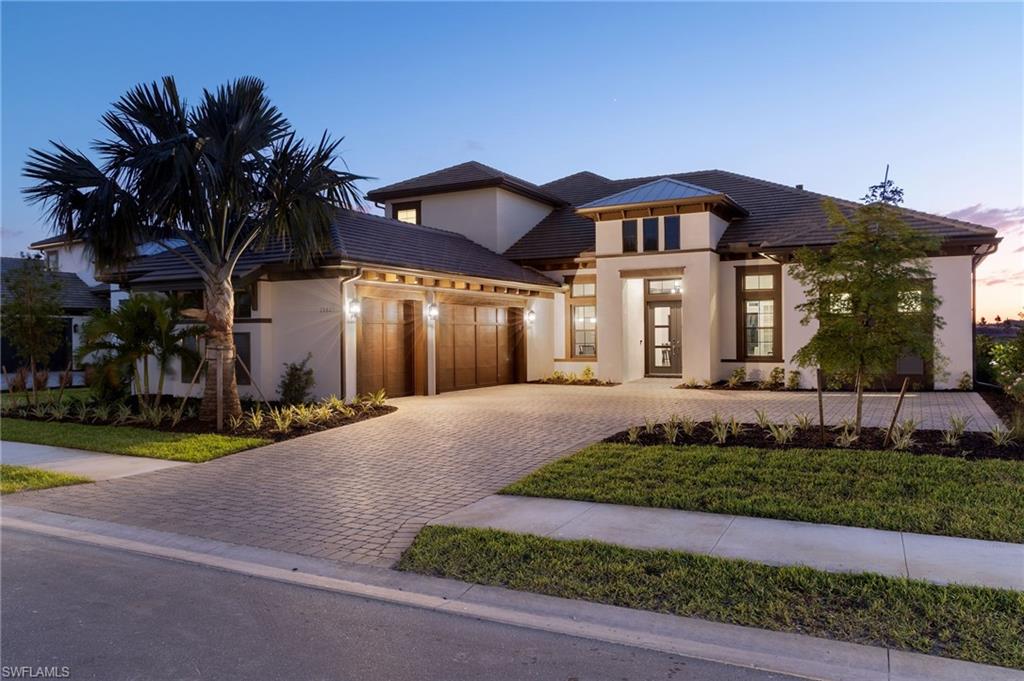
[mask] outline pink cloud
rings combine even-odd
[[[1012,318],[1024,307],[1024,259],[1021,255],[1024,251],[1024,206],[1013,208],[994,208],[976,204],[949,213],[948,217],[996,228],[1002,240],[996,253],[987,257],[978,267],[977,314],[991,318],[997,314]]]

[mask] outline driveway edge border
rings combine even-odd
[[[968,677],[976,681],[1022,681],[1024,672],[950,659],[788,633],[772,631],[509,590],[364,566],[351,566],[216,541],[5,505],[0,523],[2,527],[107,548],[184,562],[249,576],[516,626],[822,681],[958,681]]]

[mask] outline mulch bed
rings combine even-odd
[[[584,380],[580,379],[575,380],[546,378],[528,382],[534,384],[557,385],[589,386],[602,387],[609,387],[619,385],[619,383],[608,381],[604,381],[597,379]]]
[[[198,417],[183,418],[174,427],[166,420],[157,427],[143,421],[116,423],[113,416],[117,412],[112,409],[112,418],[102,421],[89,419],[84,422],[73,417],[58,421],[47,418],[38,418],[29,413],[25,414],[8,412],[4,415],[25,420],[57,423],[64,422],[85,425],[100,425],[120,427],[134,427],[166,432],[232,435],[262,438],[275,441],[282,441],[351,424],[389,414],[397,410],[396,406],[386,405],[368,408],[365,412],[358,407],[354,416],[345,418],[336,413],[330,420],[303,428],[293,423],[290,429],[283,433],[275,431],[273,422],[264,403],[260,403],[264,413],[264,422],[259,430],[253,430],[247,421],[239,430],[231,430],[227,420],[223,431],[217,432],[215,425],[200,422]],[[191,398],[188,405],[197,412],[199,402],[198,398]],[[173,406],[176,410],[180,404],[180,397],[170,402],[165,402],[163,406]],[[247,413],[252,406],[243,401],[243,412]],[[279,407],[278,403],[271,402],[270,407]]]
[[[737,435],[730,435],[725,444],[719,445],[714,439],[709,421],[699,422],[691,437],[680,432],[673,444],[678,445],[744,446],[766,449],[813,449],[835,447],[836,431],[826,427],[824,443],[817,426],[806,430],[797,430],[792,440],[784,446],[779,446],[772,437],[769,430],[756,424],[743,424],[742,431]],[[942,442],[942,430],[916,430],[913,436],[914,444],[907,452],[913,454],[924,454],[963,458],[971,460],[984,459],[1024,460],[1024,444],[1018,442],[1002,447],[996,447],[986,432],[965,432],[957,446],[951,447]],[[627,430],[621,431],[605,439],[604,442],[648,446],[668,444],[662,428],[659,424],[652,435],[642,427],[637,441],[631,443]],[[860,438],[848,449],[869,450],[892,449],[882,445],[886,429],[873,427],[863,427]]]
[[[1017,403],[1005,392],[999,389],[979,387],[977,392],[1004,423],[1008,427],[1012,427],[1015,417],[1020,418],[1024,417],[1024,406]]]

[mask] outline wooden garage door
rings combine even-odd
[[[360,302],[361,306],[359,332],[357,339],[357,389],[360,394],[371,392],[384,388],[388,396],[400,396],[413,394],[413,355],[414,351],[413,332],[414,307],[416,303],[410,301],[377,299],[364,297]]]
[[[516,381],[514,341],[515,335],[514,311],[501,307],[465,305],[461,304],[441,304],[439,312],[436,341],[437,353],[436,376],[437,391],[441,392],[509,383]]]

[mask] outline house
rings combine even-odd
[[[92,311],[109,307],[109,286],[99,283],[91,277],[91,267],[87,272],[63,271],[59,269],[59,262],[53,257],[46,257],[46,275],[60,284],[59,296],[63,314],[63,341],[45,368],[51,371],[62,371],[66,370],[81,342],[82,326]],[[26,364],[18,358],[14,348],[3,337],[0,364],[11,372]],[[0,270],[4,275],[24,265],[24,258],[4,257],[0,259]],[[6,303],[9,293],[5,283],[0,283],[0,301]],[[71,266],[74,261],[69,259],[64,263]]]
[[[803,326],[794,307],[803,300],[802,290],[789,274],[792,253],[800,246],[827,246],[836,239],[825,218],[821,194],[725,171],[715,170],[615,180],[584,171],[539,185],[472,161],[375,189],[366,194],[385,216],[340,210],[333,226],[331,247],[311,269],[297,269],[285,243],[246,255],[236,271],[236,339],[239,355],[264,393],[273,393],[284,363],[300,360],[310,352],[319,394],[355,394],[382,387],[391,395],[426,394],[542,378],[556,370],[579,373],[588,367],[603,379],[621,382],[652,376],[719,381],[741,366],[753,377],[778,367],[797,372],[790,358],[813,335],[813,325]],[[909,225],[942,238],[942,248],[929,259],[945,325],[934,333],[946,362],[936,368],[909,356],[893,368],[893,379],[908,375],[923,387],[953,388],[962,372],[972,372],[974,269],[999,243],[994,229],[904,209]],[[171,253],[140,258],[118,282],[132,290],[178,291],[200,287],[191,272]]]

